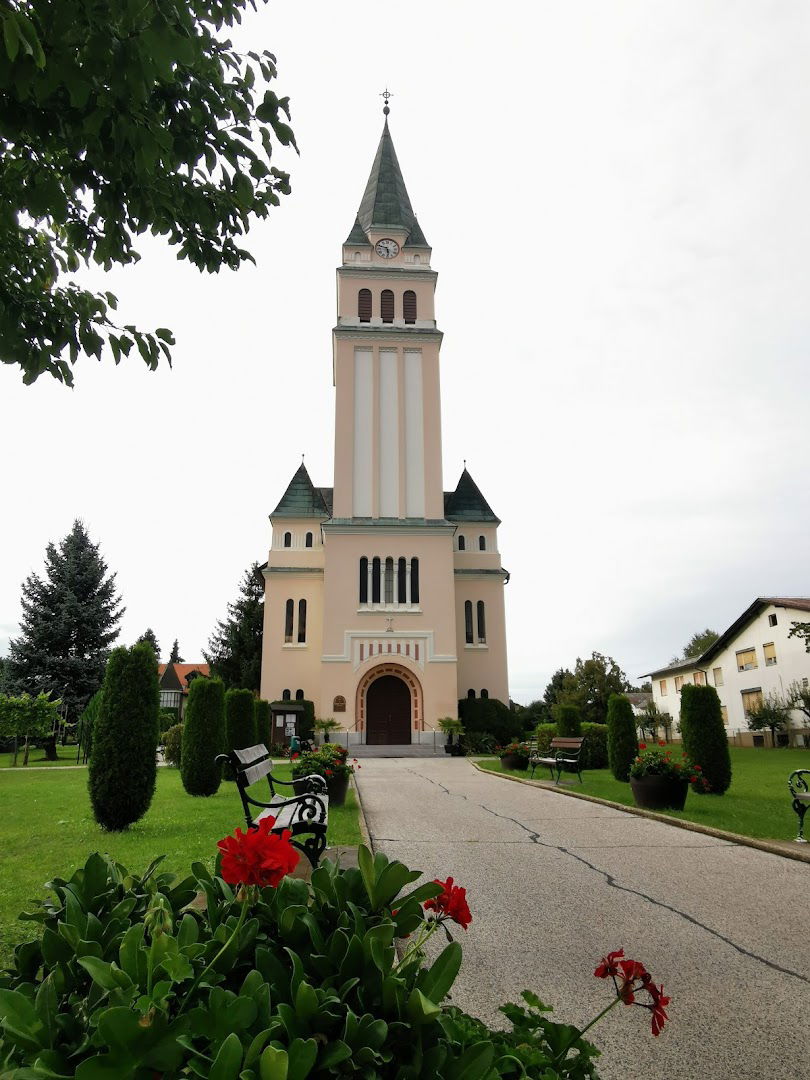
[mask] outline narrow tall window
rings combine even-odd
[[[303,689],[296,689],[295,699],[298,701],[304,700],[304,693]]]
[[[405,604],[407,601],[407,563],[405,557],[399,557],[397,567],[397,604]]]
[[[291,691],[288,689],[284,689],[282,693],[282,700],[287,701],[291,700]]]
[[[286,600],[285,615],[285,643],[292,643],[293,635],[294,601],[291,599]]]
[[[473,700],[471,699],[475,699],[475,693],[474,689],[468,689],[467,694],[467,698]]]
[[[484,535],[479,535],[479,551],[486,551],[486,539]]]
[[[372,561],[372,593],[371,602],[379,604],[381,593],[381,565],[379,557],[374,557]]]
[[[659,685],[659,690],[662,697],[667,695],[667,680],[660,680]]]
[[[372,295],[369,289],[364,288],[358,291],[358,314],[360,322],[370,322],[372,309]]]
[[[359,577],[359,601],[361,605],[368,603],[368,558],[363,556],[360,560]]]
[[[465,551],[466,547],[466,540],[464,535],[458,535],[458,551]]]
[[[411,604],[419,604],[419,559],[415,557],[411,559]]]
[[[417,315],[416,293],[412,290],[406,290],[403,295],[403,313],[405,324],[415,324]]]
[[[283,540],[283,544],[284,548],[291,548],[291,544],[292,538],[290,532],[285,532]]]
[[[307,531],[305,539],[305,548],[313,548],[313,534]]]
[[[385,561],[385,569],[384,590],[385,604],[389,605],[394,603],[394,561],[392,557],[387,557]]]
[[[300,599],[298,607],[298,630],[297,639],[298,643],[306,643],[306,623],[307,603],[305,599]]]
[[[394,295],[392,290],[384,289],[381,293],[381,317],[383,323],[393,323],[394,319]]]
[[[477,620],[478,642],[482,644],[486,642],[485,605],[483,601],[477,601]]]
[[[764,657],[766,666],[773,666],[777,664],[777,660],[774,643],[768,643],[763,646]]]
[[[484,687],[481,691],[480,697],[483,699],[488,699],[488,690]]]
[[[714,685],[717,687],[721,687],[724,685],[722,667],[713,667],[713,673]]]
[[[473,644],[473,628],[472,601],[466,601],[464,606],[465,618],[465,640],[467,644]]]

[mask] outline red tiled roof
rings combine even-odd
[[[187,692],[188,686],[187,681],[187,676],[191,673],[196,671],[205,676],[210,676],[210,666],[206,663],[176,663],[172,665],[162,664],[158,664],[158,676],[161,681],[169,665],[173,668],[174,672],[184,691]]]

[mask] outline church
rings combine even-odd
[[[385,104],[385,125],[356,219],[343,246],[337,274],[337,324],[333,330],[333,381],[335,389],[334,487],[315,486],[302,462],[271,515],[272,541],[266,566],[261,696],[268,701],[312,699],[317,717],[334,717],[342,730],[341,741],[396,745],[433,741],[439,718],[457,715],[459,697],[491,697],[509,703],[503,586],[509,581],[498,550],[498,519],[465,467],[453,491],[443,491],[439,362],[442,334],[435,323],[434,298],[437,274],[431,267],[431,248],[413,212],[392,141]]]

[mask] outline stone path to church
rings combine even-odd
[[[608,1003],[613,985],[592,976],[599,957],[616,948],[643,962],[672,999],[669,1024],[658,1038],[651,1036],[648,1011],[619,1005],[591,1034],[603,1053],[598,1066],[603,1080],[694,1080],[705,1076],[721,1080],[797,1080],[810,1076],[810,870],[805,864],[565,796],[487,776],[459,758],[365,759],[357,778],[373,846],[434,878],[452,877],[467,889],[473,921],[467,932],[459,930],[465,958],[453,995],[456,1004],[490,1022],[498,1022],[497,1006],[529,988],[554,1007],[556,1019],[582,1026]]]

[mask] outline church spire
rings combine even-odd
[[[386,116],[383,131],[371,171],[352,232],[346,242],[352,244],[362,236],[366,239],[371,230],[405,229],[408,234],[405,244],[428,247],[427,242],[414,214],[394,148],[387,117],[388,106],[386,101]]]

